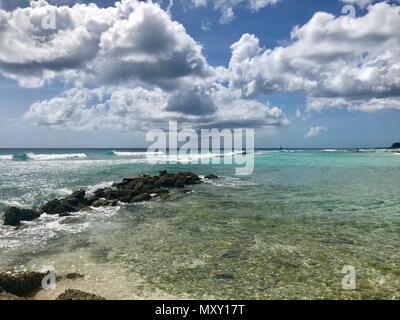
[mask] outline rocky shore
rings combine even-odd
[[[48,272],[17,272],[10,271],[6,272],[0,272],[0,300],[31,300],[34,295],[42,289],[42,281],[48,274]],[[57,297],[56,300],[105,300],[105,298],[89,293],[78,290],[68,289]],[[77,275],[72,273],[58,278],[60,279],[65,278],[70,279],[75,277]]]
[[[46,203],[36,210],[13,207],[8,208],[4,214],[4,225],[13,226],[18,227],[22,221],[31,221],[36,219],[45,213],[50,215],[69,216],[76,212],[87,209],[91,207],[97,207],[116,206],[120,204],[133,203],[147,201],[165,197],[170,193],[170,189],[178,189],[184,192],[192,191],[186,187],[200,183],[203,180],[197,175],[191,172],[169,173],[165,170],[160,172],[158,176],[143,175],[138,177],[126,178],[110,187],[98,189],[91,193],[84,190],[77,190],[67,197],[50,201]],[[205,179],[219,179],[214,175],[207,175]]]
[[[186,193],[192,191],[187,187],[189,186],[201,183],[202,179],[197,175],[191,172],[169,173],[165,170],[160,172],[158,176],[143,175],[138,177],[126,178],[110,187],[98,189],[93,192],[88,192],[85,190],[77,190],[65,198],[52,200],[44,204],[39,209],[26,209],[14,207],[8,208],[4,214],[4,225],[19,227],[21,222],[35,220],[45,213],[51,215],[58,215],[61,217],[70,216],[77,212],[94,207],[116,206],[123,204],[134,203],[159,199],[165,199],[169,194],[171,189],[176,189]],[[42,282],[49,272],[28,272],[0,271],[0,300],[29,300],[38,292],[42,289]],[[96,295],[78,290],[70,289],[58,296],[56,300],[105,300],[104,298]],[[77,279],[85,276],[75,273],[71,273],[63,276],[57,277],[57,279]],[[204,178],[211,180],[220,178],[212,174]]]

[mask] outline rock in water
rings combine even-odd
[[[56,300],[76,300],[80,301],[87,300],[106,300],[106,299],[100,296],[82,291],[79,290],[69,289],[65,291],[65,292],[58,296]]]
[[[212,174],[205,176],[205,179],[212,180],[220,179],[219,178],[219,177],[213,174]]]
[[[164,199],[169,192],[168,188],[176,188],[182,190],[188,185],[198,184],[202,181],[199,176],[191,172],[169,173],[165,170],[160,172],[158,176],[143,175],[138,177],[126,178],[120,183],[116,183],[109,187],[96,190],[94,193],[88,193],[84,190],[79,190],[64,198],[50,201],[44,204],[38,211],[14,208],[9,209],[5,216],[5,224],[18,226],[21,221],[28,221],[39,217],[41,213],[46,213],[52,215],[58,215],[62,217],[68,217],[72,213],[88,208],[90,206],[96,207],[109,206],[117,206],[119,201],[124,203],[139,202],[151,200],[153,195],[155,199]],[[219,177],[214,175],[208,175],[207,179],[215,179]]]
[[[26,209],[22,209],[15,207],[11,207],[6,210],[4,217],[4,225],[15,226],[19,226],[21,221],[31,221],[39,217],[40,215],[41,214],[33,210]]]
[[[8,293],[10,293],[17,296],[26,297],[30,296],[35,293],[41,289],[43,279],[48,273],[32,272],[14,272],[10,273],[4,272],[0,272],[0,287],[4,289]]]
[[[400,149],[400,142],[398,143],[394,143],[391,148],[392,149]]]
[[[133,197],[132,201],[135,202],[141,202],[146,201],[151,199],[151,196],[149,194],[145,193],[134,197]]]

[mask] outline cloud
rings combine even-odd
[[[192,88],[186,94],[179,94],[166,92],[160,89],[147,89],[139,87],[133,89],[121,87],[103,87],[94,89],[78,88],[68,90],[58,97],[33,104],[23,116],[24,120],[39,126],[45,126],[62,130],[75,130],[82,131],[106,129],[121,131],[135,131],[166,126],[168,120],[177,120],[182,125],[187,125],[195,128],[208,127],[251,127],[255,128],[272,127],[288,124],[287,118],[280,109],[255,101],[241,99],[239,91],[233,92],[222,86],[214,86],[207,89]],[[191,103],[187,105],[188,99],[194,92],[196,96]]]
[[[235,19],[235,11],[239,8],[247,8],[254,12],[256,12],[265,7],[277,4],[280,0],[191,0],[192,4],[196,7],[205,7],[209,5],[215,10],[220,11],[220,23],[225,24],[230,22]]]
[[[353,5],[354,5],[360,8],[365,8],[372,4],[380,2],[387,2],[396,3],[400,3],[400,0],[394,0],[390,1],[386,0],[342,0],[340,1],[346,4]]]
[[[213,70],[208,65],[202,54],[202,47],[187,34],[185,28],[180,24],[171,20],[170,16],[156,4],[130,0],[117,1],[114,7],[100,8],[95,5],[77,4],[71,7],[49,5],[45,0],[31,1],[29,7],[8,11],[0,10],[0,74],[16,80],[23,87],[39,87],[57,78],[69,82],[99,85],[130,81],[136,81],[172,87],[185,78],[203,78],[211,75]],[[43,28],[44,22],[51,21],[55,28]]]
[[[324,132],[328,131],[329,130],[325,127],[318,126],[316,127],[310,127],[309,131],[305,135],[304,137],[308,139],[319,135]]]
[[[306,24],[294,28],[291,34],[291,42],[286,46],[279,46],[272,49],[264,49],[259,46],[259,41],[254,35],[244,34],[239,41],[232,45],[232,56],[226,75],[231,87],[240,89],[245,97],[251,97],[263,93],[295,91],[303,91],[308,95],[310,103],[307,110],[320,109],[334,105],[339,106],[338,102],[343,101],[342,106],[346,107],[356,100],[361,105],[366,104],[379,102],[380,107],[394,105],[388,102],[400,96],[400,18],[400,7],[382,2],[368,7],[368,13],[355,19],[345,16],[336,17],[328,13],[318,12]]]

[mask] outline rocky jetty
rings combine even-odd
[[[120,182],[106,188],[102,188],[90,193],[84,190],[79,190],[64,198],[50,201],[41,206],[38,211],[13,207],[6,210],[4,217],[4,225],[14,226],[18,226],[21,221],[30,221],[39,217],[44,213],[51,215],[69,216],[76,212],[92,207],[118,206],[121,203],[132,203],[141,202],[164,197],[170,193],[170,189],[178,189],[185,193],[192,191],[186,187],[197,184],[203,180],[197,175],[190,172],[170,173],[165,170],[160,172],[158,176],[143,175],[138,177],[126,178]],[[217,175],[207,175],[205,179],[218,179]]]
[[[95,300],[99,301],[102,300],[106,300],[106,299],[100,296],[82,291],[79,290],[69,289],[65,291],[65,292],[58,296],[56,300],[65,300],[69,301],[76,300],[82,301],[87,300]]]
[[[391,149],[400,149],[400,142],[396,143],[394,143],[391,147]]]

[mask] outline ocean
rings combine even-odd
[[[194,186],[190,194],[175,192],[170,199],[108,208],[98,208],[69,217],[43,215],[35,221],[25,223],[18,229],[0,225],[0,270],[45,270],[52,267],[58,275],[75,271],[85,278],[58,281],[56,289],[39,292],[37,299],[53,298],[70,287],[95,293],[110,299],[385,299],[400,298],[400,254],[398,248],[400,237],[400,156],[387,150],[293,150],[255,150],[255,171],[251,176],[235,177],[235,165],[205,165],[193,164],[153,165],[148,163],[144,149],[129,150],[97,149],[0,149],[0,217],[8,206],[37,207],[47,201],[68,195],[78,189],[94,190],[125,178],[143,174],[156,174],[164,168],[172,172],[191,171],[200,175],[215,174],[222,178]],[[342,286],[349,266],[356,271],[356,287],[351,291]]]

